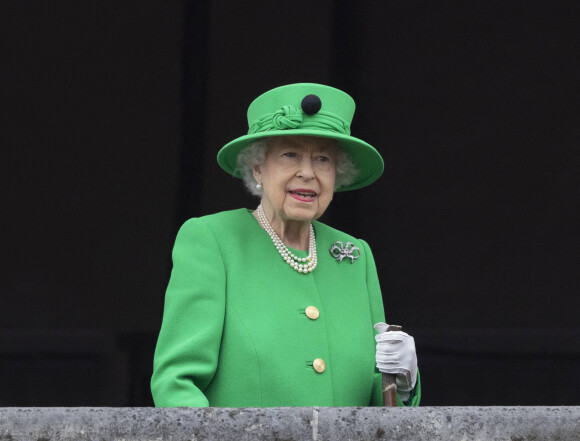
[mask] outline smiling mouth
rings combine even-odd
[[[290,195],[294,198],[300,201],[305,202],[310,202],[314,200],[317,195],[315,191],[303,189],[295,189],[297,190],[293,190],[289,191]]]

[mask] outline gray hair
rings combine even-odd
[[[255,141],[247,147],[241,150],[237,157],[237,163],[236,174],[242,178],[247,189],[251,194],[258,197],[262,197],[262,191],[256,188],[257,183],[254,177],[253,172],[254,166],[264,163],[268,146],[268,139],[265,138]],[[350,156],[337,142],[335,171],[336,175],[335,180],[335,190],[350,185],[359,173]]]

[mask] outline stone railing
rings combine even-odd
[[[101,440],[134,441],[140,440],[173,441],[216,441],[267,440],[280,441],[303,440],[321,441],[390,440],[404,441],[411,440],[497,440],[516,441],[539,440],[580,441],[580,407],[432,407],[406,408],[303,408],[290,408],[17,408],[0,408],[0,441],[29,441]]]

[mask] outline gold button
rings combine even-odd
[[[318,373],[322,373],[325,371],[326,367],[325,363],[322,359],[318,358],[314,360],[313,365],[314,370]]]
[[[319,316],[320,314],[318,309],[314,306],[308,306],[305,311],[306,314],[308,318],[312,320],[316,320]]]

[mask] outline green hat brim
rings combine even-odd
[[[247,147],[254,141],[265,138],[281,136],[312,136],[337,140],[341,147],[349,154],[359,173],[351,184],[337,189],[336,192],[355,190],[369,185],[376,181],[382,174],[384,170],[384,163],[382,157],[375,148],[360,139],[347,135],[312,129],[294,129],[290,130],[271,130],[267,132],[256,133],[242,136],[232,141],[223,147],[218,153],[217,160],[222,169],[231,175],[241,179],[241,176],[236,172],[237,166],[237,157],[240,151]]]

